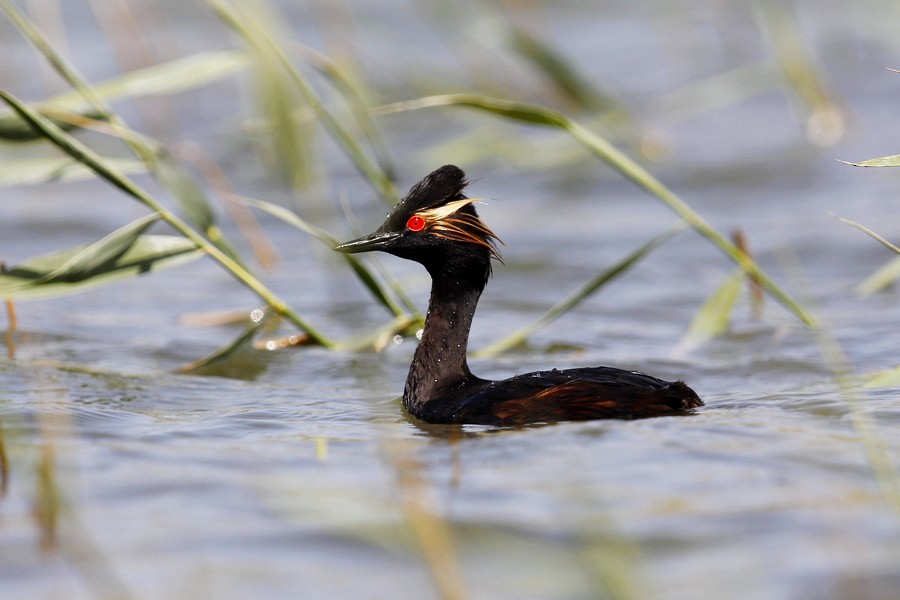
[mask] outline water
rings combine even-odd
[[[839,389],[816,338],[770,300],[761,321],[752,319],[743,299],[728,334],[685,356],[673,352],[695,311],[733,268],[718,252],[694,233],[683,233],[625,276],[530,340],[530,349],[471,363],[476,373],[494,378],[542,368],[606,364],[687,380],[708,403],[694,417],[562,424],[511,431],[423,426],[404,419],[398,399],[414,345],[410,338],[379,353],[336,353],[314,348],[247,355],[228,377],[195,377],[173,372],[238,335],[238,327],[191,327],[181,316],[225,309],[249,312],[258,302],[207,260],[70,297],[16,304],[21,327],[0,366],[0,414],[10,465],[8,491],[0,501],[0,586],[3,598],[439,598],[434,571],[458,578],[473,598],[895,598],[899,584],[900,519],[884,500],[870,460],[874,442],[896,461],[900,411],[896,389],[859,390],[856,410]],[[850,133],[837,146],[813,149],[788,98],[775,91],[680,122],[651,110],[660,96],[707,75],[765,58],[770,52],[744,9],[702,2],[660,3],[654,9],[616,2],[552,7],[521,15],[592,77],[602,77],[669,139],[672,155],[649,168],[722,231],[741,227],[764,268],[816,313],[860,376],[898,365],[896,291],[859,299],[852,288],[892,256],[875,242],[829,216],[827,210],[862,222],[898,240],[897,170],[856,170],[837,162],[897,153],[900,76],[882,68],[898,65],[893,2],[797,3],[798,21],[834,91],[853,115]],[[464,113],[433,111],[381,120],[406,186],[441,162],[458,162],[475,181],[472,192],[492,199],[481,215],[508,245],[476,315],[471,345],[480,348],[530,321],[565,294],[666,227],[674,218],[666,209],[589,158],[557,163],[539,148],[578,153],[551,134]],[[494,74],[505,94],[550,103],[522,64],[485,49],[476,66],[457,59],[466,24],[480,19],[476,8],[448,16],[441,35],[432,12],[406,13],[406,6],[364,4],[343,15],[357,57],[381,68],[373,77],[387,100],[416,96],[409,82],[443,80],[450,89],[467,88],[470,68]],[[0,257],[8,263],[91,240],[143,213],[105,184],[90,182],[2,189]],[[338,339],[382,324],[388,319],[330,253],[284,225],[262,218],[283,262],[263,278],[305,317]],[[237,87],[222,85],[166,100],[169,114],[184,115],[172,129],[148,119],[151,132],[199,140],[249,194],[282,201],[287,195],[239,132]],[[385,211],[336,151],[323,144],[322,161],[333,179],[304,210],[341,237],[353,235],[331,203],[346,194],[364,229],[376,226]],[[223,45],[221,30],[205,10],[134,4],[168,16],[150,36],[189,52]],[[40,458],[50,447],[62,500],[57,550],[42,551],[34,513]],[[67,3],[69,45],[79,67],[95,79],[116,73],[108,58],[93,51],[101,38],[86,8]],[[38,61],[4,22],[2,87],[35,98],[48,86],[25,75]],[[470,127],[492,127],[495,136],[536,150],[479,161],[442,144]],[[298,12],[286,11],[295,36],[328,50],[341,30]],[[428,282],[418,266],[387,257],[383,261],[422,306]],[[861,409],[877,423],[877,434],[861,438],[854,422]]]

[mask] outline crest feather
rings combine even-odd
[[[458,198],[468,183],[464,173],[460,168],[453,165],[445,165],[432,172],[411,188],[406,197],[401,203],[405,209],[411,212],[419,211],[452,199]]]
[[[417,215],[425,219],[427,229],[431,234],[445,239],[478,245],[487,248],[493,258],[500,259],[500,254],[496,245],[503,244],[497,237],[479,218],[473,204],[479,198],[468,198],[462,193],[468,182],[463,171],[454,165],[444,165],[428,175],[412,187],[406,197],[394,208],[385,224],[390,229],[397,231],[402,230],[411,216]]]

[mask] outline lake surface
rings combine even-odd
[[[726,334],[686,353],[678,349],[692,317],[735,267],[703,237],[686,231],[515,351],[469,362],[477,375],[498,378],[535,369],[605,364],[687,381],[708,404],[691,417],[558,424],[514,430],[425,426],[406,419],[398,402],[416,338],[397,339],[381,352],[334,352],[316,347],[274,352],[248,350],[218,377],[175,373],[238,336],[243,324],[202,327],[190,324],[190,316],[231,310],[248,315],[260,302],[208,259],[66,297],[17,303],[18,331],[8,334],[0,367],[0,417],[9,466],[8,488],[0,500],[0,597],[18,598],[412,598],[892,599],[900,589],[900,507],[889,493],[898,480],[899,389],[838,386],[835,346],[860,378],[900,365],[900,302],[894,289],[861,298],[853,288],[893,257],[890,251],[828,213],[860,221],[896,243],[900,236],[900,169],[854,169],[835,160],[859,160],[900,153],[900,73],[899,8],[895,2],[795,2],[796,31],[845,120],[845,135],[823,141],[795,93],[779,83],[749,93],[738,86],[699,88],[709,78],[760,63],[776,74],[772,37],[763,17],[734,2],[552,3],[513,16],[571,62],[587,80],[606,86],[651,135],[624,139],[621,147],[637,158],[642,140],[658,149],[644,165],[723,233],[742,229],[759,264],[825,324],[819,337],[769,298],[756,319],[743,292]],[[565,295],[666,228],[676,215],[559,134],[457,109],[434,109],[380,118],[404,190],[440,163],[457,163],[473,181],[470,193],[490,200],[478,211],[506,243],[475,319],[470,345],[476,350],[529,323]],[[502,13],[472,6],[365,2],[356,5],[284,5],[281,23],[294,39],[355,64],[382,102],[469,90],[557,107],[590,125],[590,116],[565,102],[527,63],[503,46]],[[115,104],[131,125],[175,147],[189,139],[225,168],[237,192],[290,206],[342,240],[354,235],[340,207],[345,198],[361,230],[376,228],[387,209],[321,130],[316,137],[318,183],[293,196],[261,156],[245,122],[254,115],[246,76],[174,96]],[[102,181],[0,188],[0,259],[11,265],[39,254],[93,241],[143,214],[145,210]],[[317,328],[340,340],[382,326],[390,319],[331,251],[278,220],[257,215],[281,262],[260,276]],[[161,60],[204,50],[241,46],[202,4],[129,2],[141,18],[140,39]],[[64,3],[66,46],[75,65],[96,82],[117,75],[122,52],[84,2]],[[0,87],[31,101],[63,90],[8,22],[0,23]],[[34,516],[47,463],[58,490],[57,540],[44,539]],[[419,265],[378,257],[424,311],[429,282]],[[43,146],[0,146],[3,160],[53,153]],[[235,240],[240,236],[226,218],[222,225]],[[124,152],[92,136],[107,152]],[[735,102],[705,109],[731,94]]]

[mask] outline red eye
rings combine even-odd
[[[425,226],[426,222],[421,216],[417,215],[413,215],[407,222],[406,226],[410,231],[417,232],[422,230]]]

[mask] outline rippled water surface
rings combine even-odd
[[[864,376],[900,365],[900,304],[894,290],[860,298],[853,287],[892,258],[889,250],[829,215],[828,211],[865,223],[894,242],[900,237],[900,169],[855,169],[837,162],[900,153],[900,76],[884,67],[900,67],[899,7],[875,0],[861,3],[796,2],[797,32],[845,114],[847,132],[835,145],[815,146],[799,98],[778,87],[714,109],[700,104],[727,95],[722,87],[693,96],[690,115],[673,110],[677,96],[708,77],[774,59],[772,41],[746,8],[711,2],[553,4],[515,14],[593,81],[604,81],[668,150],[647,168],[724,233],[741,228],[761,265],[825,323],[819,338],[770,299],[757,320],[742,295],[727,334],[691,352],[679,352],[679,341],[697,310],[734,268],[717,249],[693,232],[683,233],[519,349],[492,359],[471,360],[474,372],[496,378],[541,368],[606,364],[688,381],[708,403],[692,417],[567,423],[514,430],[425,426],[405,418],[398,399],[416,340],[408,337],[381,352],[247,351],[218,377],[183,376],[175,371],[235,338],[241,326],[193,327],[184,317],[226,310],[250,312],[259,302],[208,260],[70,296],[17,303],[18,331],[7,333],[0,368],[0,416],[9,471],[0,506],[0,596],[7,598],[650,598],[895,599],[900,589],[900,513],[896,469],[881,460],[899,460],[900,398],[896,388],[839,388],[833,363],[843,352],[854,375]],[[670,225],[673,213],[559,135],[465,112],[431,111],[381,119],[404,189],[439,163],[459,163],[474,181],[471,193],[492,199],[479,212],[506,243],[476,317],[471,342],[475,350],[530,322],[566,294]],[[488,94],[566,107],[526,65],[492,41],[490,17],[479,4],[450,13],[397,3],[309,9],[285,2],[283,23],[295,38],[329,53],[353,56],[384,102],[487,85]],[[292,199],[246,138],[248,88],[232,81],[142,105],[118,104],[127,120],[172,145],[193,139],[226,168],[239,192],[290,205],[341,239],[353,235],[338,205],[346,197],[362,229],[375,228],[386,209],[320,131],[319,170],[330,178]],[[0,258],[9,264],[99,238],[143,213],[141,207],[97,181],[1,188]],[[309,321],[339,340],[378,327],[389,320],[337,258],[293,228],[260,216],[282,262],[261,276]],[[233,44],[208,9],[176,3],[130,2],[153,18],[142,35],[165,58]],[[83,2],[64,5],[68,53],[85,74],[98,81],[118,73],[108,36]],[[60,91],[9,23],[2,23],[0,86],[29,100]],[[419,266],[386,256],[382,262],[423,307],[429,283]],[[49,476],[58,492],[56,543],[36,521]],[[39,148],[5,145],[4,160],[41,153]],[[500,155],[498,141],[521,151]]]

